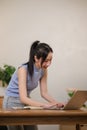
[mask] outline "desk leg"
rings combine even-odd
[[[76,124],[76,130],[81,130],[80,127],[80,125],[78,124]]]

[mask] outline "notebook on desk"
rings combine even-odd
[[[87,100],[87,90],[77,90],[67,103],[64,107],[63,109],[66,110],[76,110],[81,108]]]

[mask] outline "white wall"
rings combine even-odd
[[[1,66],[6,63],[7,64],[11,64],[16,66],[16,67],[20,65],[22,63],[27,61],[28,59],[29,48],[31,44],[34,40],[39,40],[42,42],[46,42],[52,46],[54,51],[54,57],[53,62],[49,69],[48,85],[50,93],[56,98],[60,101],[66,101],[68,97],[67,96],[66,89],[69,87],[73,87],[77,88],[86,89],[87,85],[87,79],[86,81],[87,73],[87,19],[87,0],[0,0],[0,66]],[[41,130],[47,129],[54,130],[58,129],[57,128],[56,124],[52,126],[39,126]],[[40,101],[39,92],[37,88],[32,95],[32,97],[36,98]]]

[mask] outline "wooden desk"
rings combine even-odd
[[[47,124],[53,125],[51,124],[58,124],[71,125],[73,125],[71,124],[76,125],[76,129],[78,130],[80,129],[78,124],[87,124],[87,110],[83,111],[85,110],[66,110],[68,111],[62,110],[6,110],[0,109],[0,125],[24,125],[22,124],[26,125],[30,125],[28,124],[32,125]]]

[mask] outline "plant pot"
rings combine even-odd
[[[4,87],[0,86],[0,97],[4,97],[5,93],[6,87]]]

